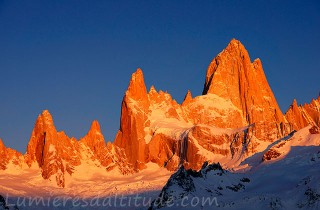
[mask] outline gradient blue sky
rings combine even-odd
[[[252,60],[257,57],[261,58],[269,83],[283,112],[287,109],[293,99],[297,97],[298,103],[305,103],[318,96],[320,89],[320,1],[184,1],[90,1],[76,0],[64,1],[0,0],[0,136],[6,145],[24,153],[38,114],[47,109],[52,113],[57,130],[65,130],[69,136],[81,137],[85,135],[94,119],[99,121],[105,138],[112,141],[119,126],[121,101],[132,74],[139,66],[144,72],[147,88],[154,84],[157,89],[167,90],[180,103],[189,88],[194,95],[200,95],[203,87],[206,69],[211,60],[224,48],[232,38],[239,39],[248,50]]]

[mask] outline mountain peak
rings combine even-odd
[[[157,93],[156,89],[155,88],[153,84],[150,88],[149,93],[149,94],[152,93],[150,94]]]
[[[243,44],[238,40],[234,38],[232,38],[228,45],[229,46],[233,45],[234,46],[239,47],[243,47]]]
[[[91,125],[91,127],[89,133],[91,131],[92,132],[96,132],[101,133],[101,130],[99,122],[96,120],[94,120]]]
[[[236,52],[243,51],[247,52],[247,51],[242,43],[238,40],[233,38],[229,43],[225,49],[227,51],[232,52]]]
[[[43,110],[41,114],[42,115],[47,115],[51,116],[50,112],[48,111],[50,110],[45,109],[47,110]]]
[[[43,110],[41,114],[38,116],[41,117],[42,121],[47,124],[53,124],[53,118],[49,111],[47,110]]]
[[[320,106],[316,99],[311,99],[313,100],[309,104],[305,103],[303,106],[298,104],[296,99],[295,98],[289,108],[285,114],[285,116],[286,120],[290,123],[293,128],[293,129],[298,130],[303,128],[310,124],[313,125],[320,126]]]
[[[37,131],[46,132],[51,132],[56,133],[56,127],[55,129],[54,122],[52,116],[48,110],[44,110],[41,114],[39,114],[35,124],[35,128]]]
[[[251,64],[250,58],[248,53],[243,44],[238,40],[232,39],[224,50],[223,50],[213,59],[209,65],[207,70],[205,83],[203,91],[203,95],[214,92],[213,88],[218,89],[220,88],[222,92],[229,91],[225,84],[231,84],[228,82],[240,83],[235,81],[238,80],[241,72],[249,70],[248,66],[252,65]],[[254,63],[253,62],[254,67],[262,67],[260,59],[256,59]],[[221,88],[219,87],[214,87],[213,83],[221,83],[217,86],[225,86]],[[219,80],[219,82],[215,82],[215,80]],[[245,66],[247,68],[241,68]],[[220,94],[226,94],[225,92]],[[227,81],[232,80],[234,81]]]
[[[203,95],[209,94],[214,94],[221,98],[231,101],[234,106],[241,110],[243,119],[249,124],[265,121],[270,122],[270,127],[273,124],[279,123],[284,121],[283,115],[278,105],[264,73],[260,59],[257,59],[253,62],[251,62],[248,52],[239,40],[232,39],[225,49],[214,58],[210,64],[207,70],[206,78],[203,93]],[[266,130],[272,130],[268,126],[264,126]],[[269,110],[262,113],[258,110]],[[273,126],[275,131],[277,129]],[[239,124],[238,126],[243,126]]]
[[[94,120],[91,125],[90,129],[86,135],[81,139],[79,140],[89,146],[92,150],[92,151],[96,152],[101,149],[105,146],[105,143],[103,135],[102,135],[99,123],[97,120]]]
[[[184,105],[190,102],[191,100],[192,102],[192,95],[190,90],[188,90],[186,95],[185,96],[184,100],[182,104],[183,105]]]
[[[127,90],[126,95],[130,96],[131,98],[139,100],[143,99],[147,97],[147,92],[144,80],[144,76],[142,71],[139,67],[132,75],[131,78],[130,83]]]
[[[262,69],[262,63],[260,59],[261,58],[257,58],[253,61],[253,65],[255,69]]]

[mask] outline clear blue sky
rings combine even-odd
[[[52,113],[57,130],[65,130],[67,134],[78,138],[85,135],[94,119],[99,121],[106,139],[112,141],[119,126],[121,101],[130,79],[131,73],[139,67],[144,71],[147,88],[154,84],[157,89],[167,90],[180,103],[189,88],[194,95],[200,95],[203,87],[206,69],[211,60],[224,48],[232,38],[239,39],[246,47],[252,59],[259,57],[262,61],[267,78],[283,112],[287,109],[293,99],[297,97],[298,103],[310,102],[311,98],[317,97],[320,90],[320,1],[186,1],[159,0],[149,1],[90,1],[76,0],[64,1],[0,0],[0,136],[6,145],[24,153],[38,114],[47,109]]]

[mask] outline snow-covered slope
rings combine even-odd
[[[320,162],[320,134],[309,134],[310,127],[307,127],[286,138],[282,139],[271,145],[263,152],[254,155],[243,162],[244,165],[247,165],[246,170],[230,171],[224,171],[218,164],[204,165],[199,172],[188,170],[181,168],[174,174],[170,178],[157,199],[155,200],[151,209],[213,209],[217,208],[222,209],[319,209],[320,205],[320,176],[319,172]],[[268,160],[264,157],[274,148],[281,148],[277,157]]]
[[[68,176],[66,179],[66,188],[61,188],[55,185],[55,183],[48,180],[44,180],[41,176],[41,171],[37,168],[32,168],[24,170],[19,173],[10,171],[1,172],[0,177],[0,193],[8,193],[12,196],[35,196],[39,195],[44,196],[48,196],[53,194],[64,195],[68,196],[69,195],[85,197],[91,197],[96,195],[107,196],[118,194],[123,194],[123,195],[146,191],[150,191],[159,190],[163,185],[171,173],[165,169],[157,167],[155,164],[148,164],[148,168],[143,171],[142,172],[124,176],[113,171],[106,173],[103,168],[98,169],[94,166],[85,163],[80,166],[76,167],[73,176]],[[14,182],[10,182],[9,180],[15,180]]]
[[[122,174],[114,171],[106,172],[103,167],[98,168],[91,163],[84,163],[79,166],[75,167],[73,174],[66,177],[66,184],[65,188],[57,187],[54,181],[44,180],[41,175],[39,168],[29,168],[19,172],[9,170],[0,172],[0,193],[8,202],[11,206],[18,205],[20,209],[103,209],[115,207],[120,204],[110,203],[106,203],[105,206],[101,206],[103,201],[110,198],[119,202],[121,197],[124,199],[138,195],[145,198],[145,207],[147,207],[159,192],[171,174],[171,172],[152,163],[147,164],[147,168],[141,172],[127,175]],[[34,202],[32,204],[32,199],[44,199],[44,204],[42,201],[38,203]],[[73,201],[77,199],[81,205],[73,206]],[[127,201],[123,201],[125,206],[132,208],[131,204],[127,203]],[[98,200],[99,204],[91,203],[94,199]],[[55,199],[60,199],[55,206],[54,199]],[[68,199],[64,205],[61,199]],[[21,199],[26,200],[27,204],[22,203]],[[142,200],[138,202],[142,206]],[[27,203],[31,202],[31,206]]]

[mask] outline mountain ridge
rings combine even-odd
[[[54,125],[53,119],[49,111],[45,110],[38,116],[27,147],[26,153],[23,155],[11,149],[7,149],[0,140],[0,155],[4,161],[0,164],[0,169],[5,170],[10,162],[22,170],[25,168],[38,167],[44,179],[54,181],[60,187],[66,187],[68,177],[77,172],[76,168],[85,163],[89,163],[108,172],[115,171],[122,175],[134,173],[146,169],[149,163],[154,163],[171,171],[175,171],[182,165],[188,169],[199,170],[205,161],[212,163],[219,161],[224,168],[231,168],[238,167],[243,160],[265,149],[267,145],[290,134],[292,131],[301,129],[311,124],[314,128],[309,132],[318,133],[320,124],[320,97],[303,106],[294,101],[284,115],[280,109],[265,76],[260,59],[256,59],[252,62],[247,51],[240,41],[233,39],[224,50],[215,57],[208,66],[202,95],[192,96],[190,89],[181,104],[177,103],[168,92],[158,91],[153,86],[147,91],[142,70],[138,68],[132,75],[127,90],[124,95],[121,106],[120,127],[113,142],[106,143],[100,128],[98,121],[94,120],[87,134],[78,140],[72,137],[68,137],[63,131],[57,131]]]

